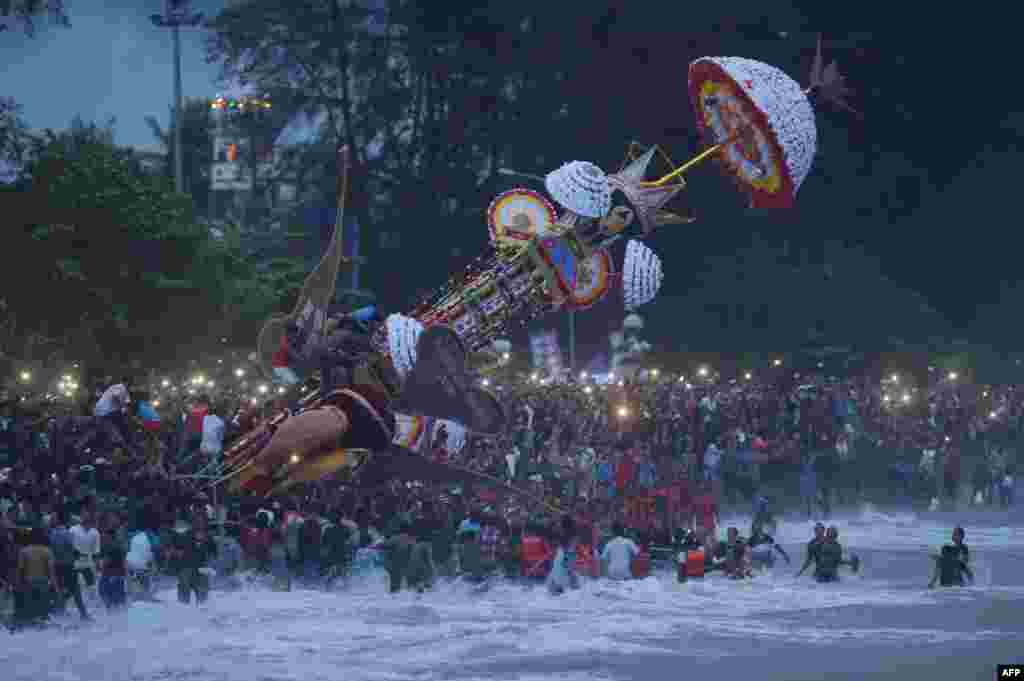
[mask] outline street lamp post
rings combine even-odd
[[[181,133],[182,109],[180,26],[196,27],[202,22],[203,13],[192,14],[189,10],[189,0],[165,0],[165,11],[163,15],[155,14],[150,16],[151,20],[156,27],[171,28],[173,44],[174,130],[175,182],[176,193],[184,193],[182,150]]]
[[[569,346],[570,353],[569,364],[570,374],[575,373],[576,365],[576,324],[575,311],[570,310],[568,315],[569,327]]]

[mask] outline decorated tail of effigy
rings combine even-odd
[[[519,188],[498,194],[486,211],[491,247],[463,272],[453,277],[404,315],[394,315],[374,332],[372,366],[391,366],[406,377],[417,363],[417,339],[425,328],[443,325],[453,330],[470,353],[487,348],[515,327],[552,311],[585,309],[605,298],[616,286],[621,286],[627,309],[647,304],[656,298],[664,278],[663,263],[653,250],[636,240],[630,240],[618,275],[610,247],[629,236],[634,223],[642,240],[664,226],[693,223],[693,219],[667,208],[686,187],[684,175],[700,164],[713,158],[733,177],[754,207],[789,208],[810,170],[816,149],[817,135],[811,94],[843,106],[847,89],[835,66],[822,67],[819,53],[809,87],[805,89],[779,69],[757,61],[739,58],[701,58],[690,64],[689,91],[698,126],[711,140],[710,146],[677,167],[656,146],[628,157],[618,172],[607,174],[593,163],[570,161],[542,178],[549,198],[535,190]],[[292,473],[281,478],[274,465],[250,471],[278,424],[271,423],[237,443],[227,455],[226,476],[269,478],[273,490],[297,478]],[[312,313],[317,336],[323,333],[320,319],[340,261],[340,226],[335,226],[338,239],[306,286],[293,318]],[[420,437],[418,417],[398,416],[396,443],[408,447]],[[361,455],[348,455],[336,447],[320,454],[332,458],[310,466],[301,480],[332,467],[334,461],[362,461]],[[651,163],[659,152],[672,168],[660,177],[647,178]],[[259,352],[267,365],[277,347],[266,333]],[[347,442],[349,449],[372,451],[382,443],[381,429],[375,442]],[[334,407],[317,396],[301,408]],[[344,192],[339,192],[339,223]],[[371,366],[359,370],[372,378]],[[375,404],[360,417],[369,419]]]

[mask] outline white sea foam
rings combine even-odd
[[[384,577],[378,572],[331,593],[300,590],[281,594],[258,587],[214,594],[204,607],[179,605],[172,590],[162,591],[160,604],[135,604],[119,614],[97,613],[98,624],[88,627],[23,632],[6,638],[0,646],[0,664],[5,680],[128,681],[261,681],[268,680],[429,681],[441,678],[533,681],[540,678],[567,681],[619,678],[608,670],[611,664],[633,664],[680,654],[680,646],[706,660],[726,655],[736,640],[766,644],[813,646],[830,652],[847,644],[887,646],[898,653],[918,646],[1011,641],[1021,639],[1022,623],[1008,614],[1005,622],[958,626],[971,607],[991,618],[997,607],[1014,614],[1024,602],[1024,585],[1018,581],[951,591],[926,591],[923,573],[911,589],[904,577],[887,575],[884,563],[863,576],[828,585],[793,578],[794,566],[739,583],[715,577],[678,584],[668,572],[628,583],[585,581],[581,589],[553,598],[544,588],[499,581],[482,594],[462,583],[441,583],[428,594],[386,594]],[[935,545],[946,539],[948,528],[895,515],[865,515],[839,524],[849,545],[872,549]],[[1006,547],[1022,544],[1019,529],[982,528],[970,531],[976,552],[993,560],[1009,555]],[[809,534],[810,523],[786,522],[778,531],[782,541],[803,542]],[[77,617],[70,615],[60,621],[73,625]]]

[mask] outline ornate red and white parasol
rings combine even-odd
[[[689,92],[699,128],[710,135],[718,149],[715,156],[737,180],[741,188],[751,196],[751,206],[761,208],[792,208],[799,187],[809,173],[816,152],[817,138],[814,110],[806,92],[799,83],[777,68],[755,60],[735,57],[705,57],[691,63],[689,73]]]

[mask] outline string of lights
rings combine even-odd
[[[262,97],[246,96],[235,98],[230,98],[222,96],[217,97],[211,101],[210,106],[211,110],[244,113],[271,109],[273,105],[266,94]]]

